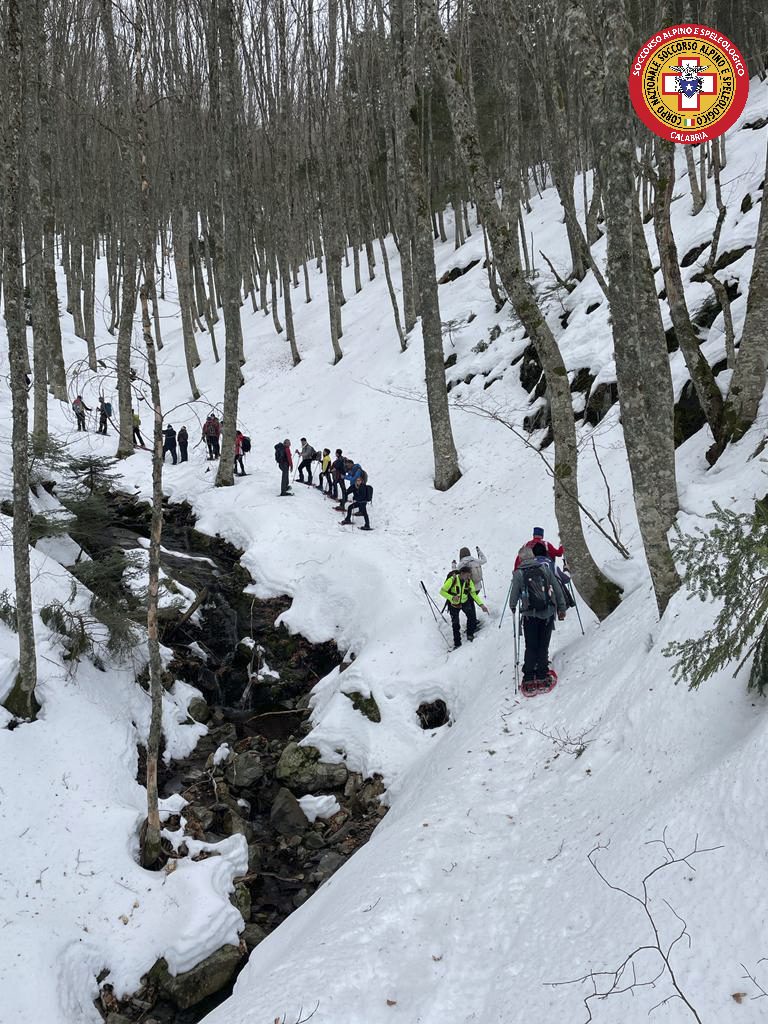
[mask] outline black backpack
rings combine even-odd
[[[366,484],[364,485],[365,491],[365,502],[373,502],[373,486]]]
[[[545,571],[541,565],[533,564],[521,568],[523,579],[523,587],[521,595],[521,609],[523,613],[536,611],[542,612],[553,605],[552,589]]]
[[[244,436],[241,440],[241,449],[244,455],[245,454],[249,453],[251,449],[251,441],[248,436]]]
[[[280,467],[283,463],[287,462],[285,451],[285,447],[283,443],[278,443],[274,446],[275,448],[275,460]]]
[[[112,407],[111,403],[107,402],[104,406],[104,412],[107,418],[111,418],[112,414]]]

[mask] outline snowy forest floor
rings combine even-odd
[[[556,540],[551,483],[538,453],[500,424],[465,407],[481,406],[521,424],[530,400],[512,363],[528,344],[508,307],[494,313],[478,229],[457,252],[451,242],[436,245],[437,274],[480,260],[471,271],[440,287],[454,422],[463,477],[447,494],[434,491],[419,328],[400,354],[382,270],[355,295],[350,269],[345,274],[343,360],[332,366],[323,276],[312,270],[312,304],[293,303],[302,362],[293,370],[286,340],[263,315],[242,307],[246,356],[239,425],[253,440],[245,478],[218,490],[200,445],[185,465],[165,466],[164,489],[172,501],[190,501],[201,529],[240,546],[260,596],[288,593],[294,602],[282,621],[315,642],[332,639],[356,660],[343,674],[334,671],[314,689],[311,744],[357,771],[383,774],[390,811],[368,844],[255,951],[230,1000],[209,1016],[211,1024],[293,1023],[314,1010],[314,1024],[581,1022],[596,972],[615,970],[635,949],[636,985],[591,1006],[594,1021],[611,1024],[656,1020],[676,1024],[696,1019],[671,986],[642,907],[606,883],[641,894],[643,877],[670,854],[718,848],[660,872],[649,885],[650,910],[665,951],[686,925],[670,956],[679,986],[704,1022],[753,1024],[766,1014],[757,981],[768,989],[766,824],[759,808],[766,763],[765,704],[726,670],[695,694],[674,684],[664,644],[706,630],[717,610],[679,593],[658,623],[632,507],[630,482],[616,405],[596,427],[581,426],[580,482],[584,504],[604,522],[608,499],[599,460],[630,561],[623,561],[595,530],[588,534],[596,558],[626,590],[622,606],[601,626],[582,607],[586,636],[572,613],[554,635],[552,649],[560,683],[552,695],[525,702],[514,693],[512,618],[497,628],[515,551],[539,524]],[[144,793],[136,783],[136,740],[147,730],[148,703],[129,666],[101,673],[84,663],[72,674],[38,619],[42,714],[35,725],[0,731],[0,949],[0,1022],[95,1022],[96,974],[107,965],[116,988],[129,992],[159,955],[179,972],[236,935],[241,923],[227,896],[234,877],[244,870],[242,845],[232,840],[216,858],[184,865],[171,875],[147,873],[134,862]],[[766,429],[766,403],[753,430],[708,470],[709,433],[702,429],[677,449],[682,531],[704,526],[713,501],[746,512],[768,489],[763,458],[751,458]],[[340,528],[329,501],[297,483],[293,499],[281,500],[273,444],[303,435],[317,448],[341,448],[365,467],[375,491],[370,535]],[[588,368],[597,385],[614,379],[607,305],[591,274],[568,296],[546,270],[535,279],[570,372]],[[735,251],[755,240],[767,131],[740,127],[768,114],[768,88],[755,81],[744,116],[729,136],[723,195],[729,208],[720,251]],[[451,561],[463,544],[484,549],[490,619],[474,644],[449,654],[426,605],[419,580],[436,596]],[[166,422],[187,426],[194,445],[202,420],[222,395],[223,364],[214,365],[205,335],[199,335],[201,401],[190,403],[174,282],[166,283],[160,363]],[[568,251],[557,196],[551,188],[533,201],[526,232],[563,272]],[[715,199],[693,219],[682,158],[672,219],[681,257],[712,237]],[[69,591],[70,579],[51,544],[34,553],[35,606]],[[112,454],[115,436],[77,435],[71,410],[51,401],[51,429],[74,450]],[[197,736],[183,721],[190,688],[178,687],[165,701],[169,751],[184,754]],[[123,489],[150,495],[150,455],[140,451],[120,466]],[[451,726],[425,732],[415,714],[420,702],[438,698],[450,709]],[[741,288],[733,313],[739,334],[753,255],[749,248],[726,272]],[[114,381],[79,373],[73,385],[94,406],[101,390],[116,405]],[[16,637],[0,624],[0,690],[13,680]],[[707,284],[692,282],[705,253],[683,271],[692,313],[710,298]],[[353,690],[376,698],[382,722],[370,722],[342,695]],[[65,354],[69,366],[81,363],[86,349],[64,314]],[[3,520],[0,589],[14,589],[7,519]],[[702,347],[713,364],[723,355],[722,317],[716,318]],[[10,496],[10,452],[0,451],[0,496]],[[677,395],[688,377],[680,353],[670,355]],[[100,323],[99,354],[111,360],[115,343]],[[2,389],[4,436],[10,436],[9,392]],[[596,974],[598,992],[612,980]],[[604,263],[604,239],[593,252]]]

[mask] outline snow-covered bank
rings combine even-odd
[[[678,596],[659,625],[640,552],[616,407],[593,430],[583,428],[583,502],[603,518],[607,498],[590,439],[607,474],[623,540],[635,558],[626,564],[598,533],[589,534],[595,555],[628,590],[624,605],[600,628],[585,614],[586,638],[571,615],[552,644],[561,683],[551,696],[522,704],[514,694],[511,622],[496,630],[513,554],[536,522],[555,538],[550,484],[537,455],[498,423],[456,409],[454,427],[464,476],[446,495],[431,488],[431,447],[423,391],[423,362],[417,328],[405,355],[399,352],[382,273],[357,296],[348,279],[343,361],[332,367],[322,277],[312,276],[313,302],[294,310],[302,364],[291,370],[287,344],[264,316],[243,309],[248,378],[241,394],[241,426],[253,439],[247,478],[218,491],[199,447],[189,464],[166,468],[165,492],[194,504],[201,528],[241,546],[260,594],[290,593],[295,598],[285,623],[314,640],[334,639],[357,658],[342,675],[335,671],[315,688],[312,743],[353,769],[384,774],[391,811],[368,845],[255,952],[231,1000],[208,1018],[213,1022],[295,1021],[313,1011],[316,1023],[581,1021],[589,984],[550,985],[615,966],[650,937],[639,907],[601,882],[586,859],[590,849],[611,842],[597,862],[607,878],[636,892],[641,877],[664,858],[662,835],[679,854],[694,846],[724,847],[660,875],[652,895],[666,945],[680,927],[664,899],[687,922],[692,944],[677,943],[672,957],[679,983],[705,1021],[753,1023],[765,1012],[741,965],[765,978],[765,823],[755,814],[765,762],[764,708],[725,672],[695,695],[673,685],[663,644],[706,627],[713,610]],[[130,987],[159,954],[177,969],[236,933],[239,917],[227,901],[227,887],[241,866],[236,850],[165,877],[142,872],[132,859],[143,796],[135,781],[135,729],[146,720],[146,700],[127,674],[80,669],[74,679],[45,664],[39,723],[1,734],[4,830],[4,995],[1,1020],[92,1021],[95,974],[107,964],[117,985]],[[482,265],[439,289],[451,366],[452,392],[521,420],[529,401],[510,362],[526,345],[507,308],[495,314]],[[365,466],[375,489],[371,534],[341,530],[327,500],[305,487],[281,501],[272,450],[277,439],[302,435],[318,447],[341,447]],[[683,529],[697,524],[715,499],[743,510],[766,490],[762,460],[750,458],[765,430],[765,405],[756,428],[707,472],[705,430],[678,449]],[[493,618],[475,644],[449,656],[420,591],[421,578],[435,594],[460,545],[479,543],[489,558],[486,581]],[[549,310],[569,371],[588,367],[598,385],[614,376],[606,304],[585,312],[601,296],[590,277],[562,302],[553,294]],[[767,132],[735,129],[730,138],[726,186],[730,208],[720,247],[734,250],[755,234],[759,205],[741,214],[741,195],[758,195]],[[220,397],[223,367],[205,361],[205,399],[190,407],[178,326],[169,318],[161,361],[165,403],[190,429]],[[673,993],[665,980],[600,1005],[596,1020],[635,1024]],[[548,189],[527,221],[537,243],[558,265],[566,253],[557,197]],[[714,222],[712,204],[694,221],[689,216],[682,165],[674,223],[681,255],[708,237]],[[68,411],[52,406],[52,424],[77,447],[111,452],[115,439],[74,435]],[[421,730],[415,708],[438,697],[447,701],[454,725],[435,731]],[[477,231],[460,251],[437,245],[438,274],[483,256]],[[149,457],[140,451],[123,466],[125,487],[149,492]],[[733,316],[740,325],[752,256],[748,251],[727,269],[742,285]],[[374,695],[382,722],[370,722],[342,694],[354,691]],[[670,1023],[692,1019],[676,999],[662,1004],[654,1016]],[[768,112],[765,86],[755,85],[745,120]],[[684,271],[693,310],[707,298],[706,286],[692,283],[696,262]],[[714,362],[723,350],[719,318],[703,347]],[[637,963],[639,981],[657,973],[651,955]],[[80,358],[84,344],[69,334],[66,358]],[[579,757],[560,748],[565,737],[587,747]],[[677,352],[671,358],[678,388],[686,378]],[[3,586],[9,586],[9,551],[4,549]],[[2,633],[7,657],[13,659],[13,636]]]

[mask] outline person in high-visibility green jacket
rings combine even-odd
[[[468,565],[450,573],[440,591],[440,595],[446,599],[452,623],[454,644],[455,648],[461,647],[460,612],[463,611],[467,620],[467,639],[471,642],[477,629],[477,620],[475,604],[479,605],[487,615],[488,609],[479,596],[474,583],[471,578],[471,569]]]

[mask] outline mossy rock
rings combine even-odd
[[[312,793],[323,792],[345,786],[348,775],[345,764],[331,764],[320,761],[320,752],[314,746],[300,746],[293,741],[286,746],[275,769],[275,778],[295,793]]]
[[[352,703],[354,709],[360,712],[365,717],[372,722],[377,723],[381,723],[381,714],[377,703],[373,695],[366,697],[357,691],[344,694]]]
[[[241,963],[243,955],[239,946],[227,945],[220,948],[189,971],[172,976],[164,959],[159,959],[150,972],[147,980],[180,1009],[188,1009],[224,988],[232,979]]]

